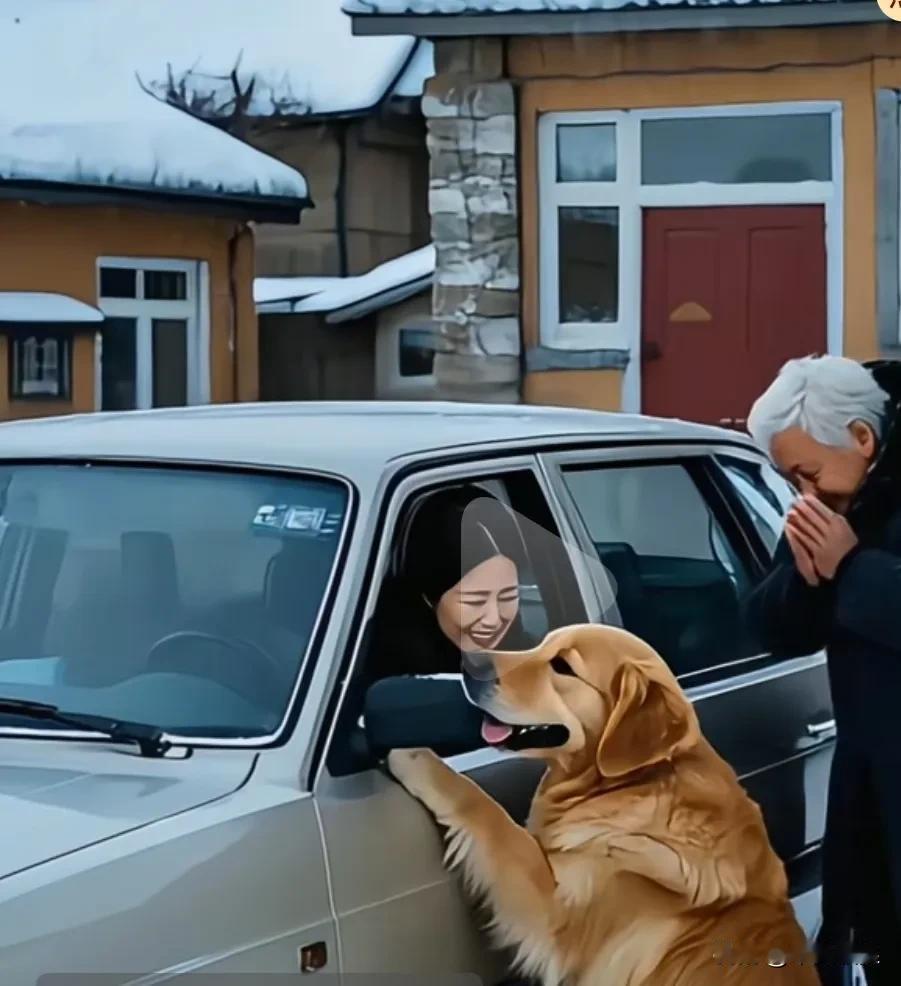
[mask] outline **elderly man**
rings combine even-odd
[[[748,615],[768,648],[781,655],[802,655],[826,647],[838,737],[831,775],[824,855],[823,923],[817,948],[824,986],[844,983],[850,952],[865,952],[874,957],[865,969],[869,985],[901,982],[901,542],[901,425],[896,427],[901,399],[901,363],[883,362],[865,365],[833,356],[790,361],[753,407],[747,423],[752,436],[801,495],[790,511],[772,571],[749,599]]]

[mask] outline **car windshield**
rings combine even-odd
[[[284,717],[325,596],[347,512],[348,489],[337,481],[220,471],[85,465],[17,465],[0,468],[0,697],[50,703],[70,713],[100,715],[153,724],[175,735],[225,738],[265,736],[275,731]],[[0,727],[53,728],[2,713]]]

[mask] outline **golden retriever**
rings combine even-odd
[[[469,679],[469,693],[487,715],[482,735],[492,743],[545,759],[549,766],[534,798],[527,828],[522,828],[470,779],[456,773],[429,750],[394,750],[387,759],[390,772],[447,828],[449,864],[461,866],[469,888],[485,897],[498,945],[515,947],[517,969],[549,986],[734,986],[817,986],[820,980],[790,904],[784,867],[770,845],[760,808],[745,794],[733,771],[702,736],[696,714],[671,672],[654,650],[627,631],[601,626],[574,626],[553,632],[533,651],[486,654],[487,672]]]

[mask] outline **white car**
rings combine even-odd
[[[362,674],[378,674],[367,636],[395,533],[413,496],[427,488],[476,480],[523,516],[532,565],[522,574],[526,624],[536,635],[561,624],[616,618],[658,646],[695,702],[704,730],[763,808],[775,847],[785,861],[802,918],[812,932],[818,912],[819,856],[834,728],[823,653],[785,659],[761,652],[740,623],[740,600],[767,567],[792,493],[744,437],[707,427],[590,411],[448,404],[219,405],[0,425],[0,864],[0,964],[4,986],[33,986],[42,974],[111,974],[105,983],[157,983],[191,971],[295,974],[299,971],[414,973],[436,983],[440,974],[475,973],[489,986],[507,976],[504,959],[487,948],[469,903],[443,865],[440,836],[429,815],[380,768],[361,720]],[[481,748],[451,758],[521,818],[538,777],[535,762]]]

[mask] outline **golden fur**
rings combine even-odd
[[[486,898],[497,943],[516,948],[519,970],[549,986],[776,986],[817,986],[819,981],[788,898],[785,871],[769,842],[761,812],[743,791],[734,772],[703,738],[694,709],[659,655],[632,634],[611,627],[577,626],[554,631],[531,652],[491,654],[497,688],[483,707],[504,723],[566,725],[570,737],[563,747],[529,752],[548,761],[548,769],[534,798],[527,828],[519,827],[490,796],[427,750],[393,751],[388,758],[391,772],[447,829],[449,863],[460,866],[471,889]],[[560,674],[550,664],[563,657],[573,674]]]

